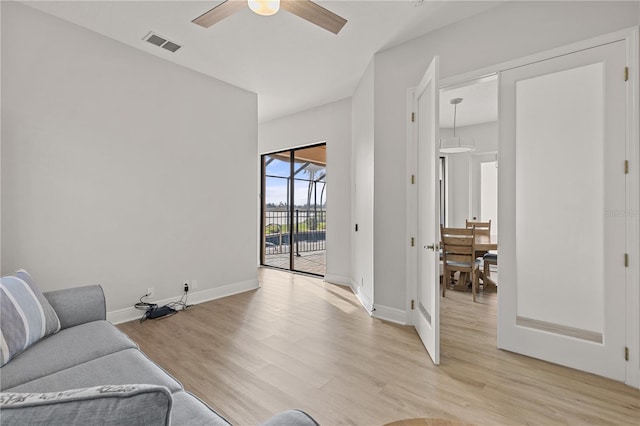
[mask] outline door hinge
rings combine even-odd
[[[415,184],[415,175],[411,175],[411,184]]]
[[[415,245],[415,238],[413,237],[411,237],[411,247],[414,247]]]
[[[627,267],[629,266],[629,256],[626,252],[624,255],[624,266]]]
[[[629,161],[627,160],[625,160],[624,165],[624,173],[627,174],[629,173]]]
[[[411,303],[411,310],[414,310],[415,308],[415,302],[412,298]]]
[[[628,81],[629,77],[629,67],[625,67],[624,74],[624,81]]]
[[[415,112],[412,112],[411,115],[411,122],[415,122]]]
[[[625,347],[625,361],[629,361],[629,348],[627,347]]]

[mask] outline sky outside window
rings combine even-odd
[[[267,165],[266,170],[265,200],[266,204],[284,205],[288,205],[287,194],[287,189],[288,177],[290,173],[290,166],[289,162],[275,158]],[[295,204],[298,205],[306,204],[310,172],[312,172],[315,180],[326,173],[326,168],[312,164],[296,175],[295,188]],[[312,196],[311,201],[312,205],[316,199],[318,204],[326,202],[326,188],[322,196],[322,202],[320,197],[325,184],[324,179],[316,185],[317,197]],[[302,162],[296,162],[293,169],[296,170],[305,163]],[[272,157],[267,156],[265,161],[269,161]]]

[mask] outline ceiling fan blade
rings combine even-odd
[[[224,0],[224,1],[198,17],[192,20],[192,22],[206,28],[208,28],[213,25],[239,11],[247,7],[247,0]]]
[[[337,35],[347,22],[347,20],[317,4],[309,0],[281,0],[280,7],[293,14],[325,29]]]

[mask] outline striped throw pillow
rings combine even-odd
[[[0,285],[0,366],[4,365],[11,359],[42,338],[60,330],[60,322],[56,313],[27,272],[21,269],[13,276],[1,277]]]

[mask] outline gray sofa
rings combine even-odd
[[[208,407],[205,403],[185,390],[179,382],[142,353],[136,344],[106,320],[105,296],[100,286],[83,287],[43,293],[60,319],[60,331],[37,342],[0,368],[0,422],[5,425],[45,424],[49,425],[94,424],[133,425],[229,425],[228,421]],[[316,426],[316,422],[302,411],[291,410],[279,414],[268,420],[264,425],[287,425]]]

